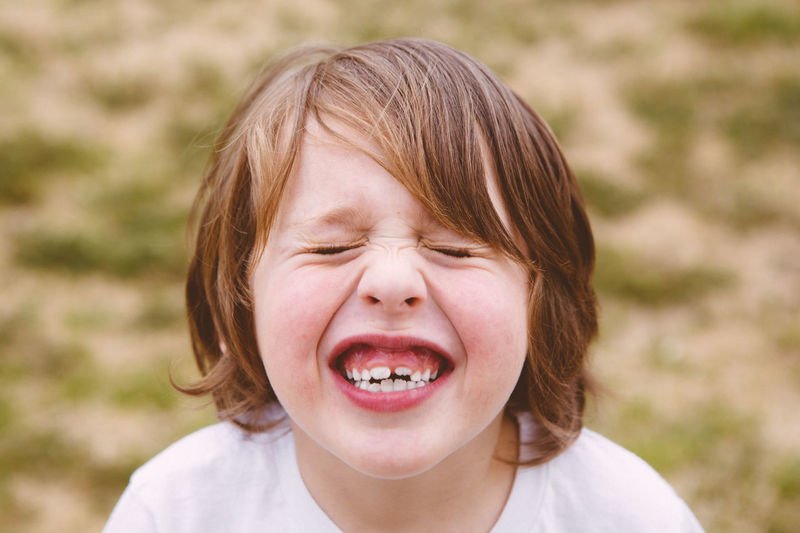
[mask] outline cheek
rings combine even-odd
[[[492,283],[480,280],[476,280],[469,284],[470,290],[459,291],[460,298],[449,302],[449,317],[458,332],[467,353],[467,364],[470,369],[476,371],[471,378],[495,385],[510,383],[512,387],[516,382],[527,350],[527,291],[524,282],[511,278]]]
[[[333,288],[342,286],[320,272],[298,276],[273,276],[269,282],[255,288],[254,295],[256,309],[255,316],[256,333],[260,354],[269,379],[277,392],[293,390],[312,391],[319,378],[320,372],[317,348],[322,334],[338,306],[338,298]]]

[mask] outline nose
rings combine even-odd
[[[384,312],[392,314],[402,313],[420,306],[427,298],[427,288],[425,280],[417,265],[414,265],[414,257],[404,257],[404,254],[387,252],[371,260],[366,267],[359,282],[357,291],[360,300],[370,306],[377,306]]]

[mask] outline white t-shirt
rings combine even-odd
[[[296,461],[293,435],[286,424],[265,433],[250,436],[231,423],[218,423],[189,435],[169,447],[137,470],[106,524],[104,533],[291,532],[335,532],[340,531],[315,502],[303,483]],[[686,505],[657,473],[638,457],[594,432],[584,428],[576,441],[560,455],[544,465],[518,468],[511,492],[493,533],[539,532],[699,532],[702,528]],[[533,429],[530,416],[519,416],[522,437]]]

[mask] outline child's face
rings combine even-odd
[[[487,440],[478,438],[498,426],[505,405],[519,377],[526,353],[528,276],[523,267],[499,253],[439,225],[400,183],[364,153],[338,143],[315,123],[310,123],[295,174],[291,179],[252,280],[257,341],[271,385],[297,431],[303,432],[320,452],[328,452],[361,473],[381,478],[402,478],[425,472],[465,446]],[[495,201],[504,222],[508,219]],[[362,379],[355,381],[354,369]]]

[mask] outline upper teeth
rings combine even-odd
[[[410,389],[425,385],[432,380],[436,379],[439,371],[433,371],[429,368],[413,371],[407,367],[399,366],[393,370],[386,366],[380,366],[369,369],[360,369],[356,368],[346,369],[347,378],[354,381],[357,387],[374,392],[387,392]],[[410,381],[399,379],[390,379],[392,375],[409,377]],[[375,380],[375,383],[370,383],[370,380]]]
[[[391,374],[391,370],[387,367],[375,367],[368,372],[372,379],[381,380],[388,378]],[[362,378],[364,374],[362,370]]]

